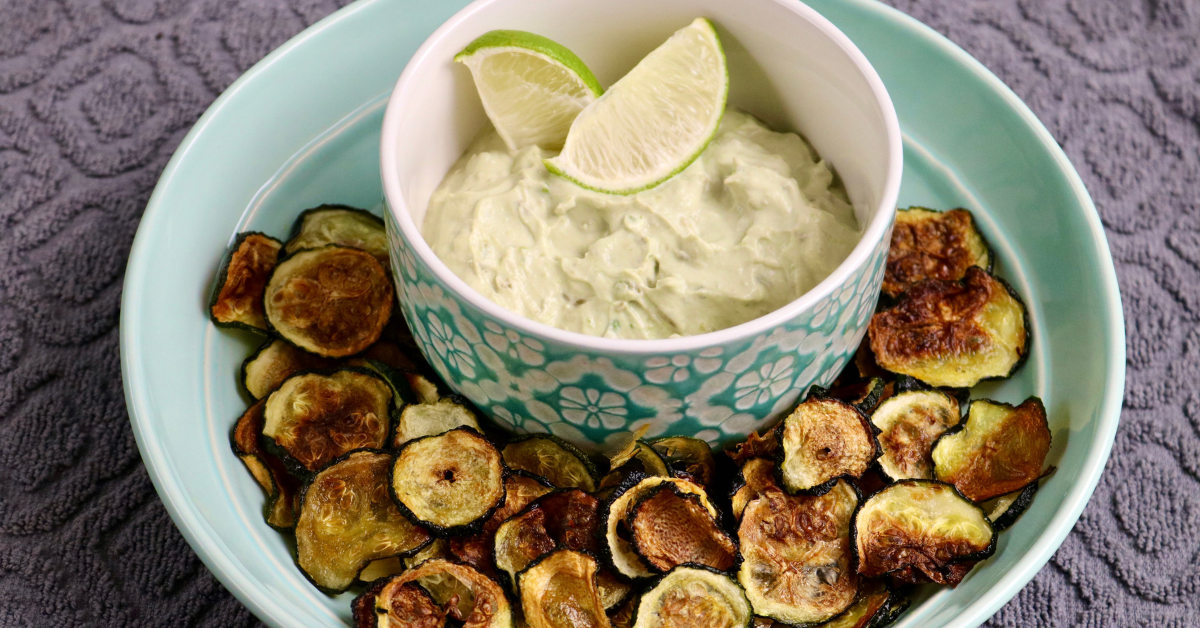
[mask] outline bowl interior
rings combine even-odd
[[[860,228],[865,228],[879,211],[887,192],[889,169],[900,138],[888,133],[891,105],[865,61],[833,26],[801,3],[777,0],[758,0],[733,3],[725,0],[606,0],[486,0],[470,6],[435,32],[409,63],[394,92],[385,119],[382,146],[385,190],[407,238],[420,241],[416,251],[430,259],[434,257],[418,234],[431,193],[487,121],[468,69],[452,61],[454,55],[479,35],[494,29],[520,29],[544,35],[570,48],[586,62],[604,86],[611,86],[644,56],[699,15],[715,21],[727,56],[730,81],[729,104],[756,116],[777,130],[800,131],[839,173],[854,205]],[[449,273],[438,261],[433,267]]]

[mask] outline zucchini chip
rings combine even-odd
[[[603,504],[600,513],[600,518],[603,523],[603,538],[602,549],[618,573],[629,578],[646,578],[655,575],[632,547],[630,532],[626,524],[626,519],[640,496],[663,483],[672,483],[682,492],[698,495],[714,521],[719,517],[719,512],[708,500],[707,495],[702,487],[686,480],[659,476],[648,476],[635,472],[623,482]]]
[[[531,434],[513,438],[503,447],[502,454],[508,468],[522,470],[544,478],[558,488],[578,488],[587,492],[595,491],[596,468],[587,455],[574,446],[558,437],[548,434]]]
[[[463,536],[476,533],[505,499],[505,468],[498,450],[479,433],[470,428],[462,427],[434,436],[428,436],[410,442],[397,454],[391,476],[391,485],[394,497],[400,507],[412,520],[433,530],[440,536]]]
[[[511,517],[526,508],[531,502],[553,490],[551,486],[540,478],[521,471],[510,472],[505,479],[505,495],[503,503],[484,524],[480,533],[467,537],[455,537],[447,540],[449,552],[460,561],[470,565],[488,575],[495,573],[493,558],[493,543],[496,530]]]
[[[328,373],[316,372],[301,373],[288,378],[266,401],[262,434],[266,449],[280,456],[292,471],[302,476],[316,471],[332,460],[354,449],[377,448],[385,447],[389,433],[392,391],[385,381],[371,372],[359,369],[347,368]]]
[[[360,250],[332,245],[321,248],[300,251],[276,264],[263,295],[266,319],[270,329],[297,347],[324,357],[346,357],[363,351],[378,340],[392,313],[394,298],[392,284],[384,268],[374,257]]]
[[[355,628],[389,628],[393,626],[409,628],[442,628],[446,625],[447,611],[435,602],[430,593],[418,585],[410,583],[388,589],[388,597],[380,600],[380,593],[390,584],[385,579],[375,582],[351,603]]]
[[[471,567],[444,559],[434,558],[391,578],[380,590],[376,597],[375,610],[379,626],[397,627],[409,625],[402,614],[408,606],[404,602],[412,598],[401,589],[412,583],[428,592],[434,603],[465,628],[514,628],[514,619],[511,606],[501,587],[495,581]],[[399,596],[399,603],[393,602],[395,596]]]
[[[263,509],[263,516],[268,525],[279,530],[291,529],[295,524],[295,512],[299,496],[300,482],[286,470],[285,465],[275,456],[260,448],[259,437],[263,423],[264,401],[259,401],[250,407],[236,422],[230,434],[231,448],[266,494],[267,499]]]
[[[403,372],[402,375],[407,382],[410,388],[416,395],[418,403],[435,403],[444,396],[448,396],[450,394],[447,388],[438,380],[423,373],[415,373]]]
[[[877,443],[870,422],[860,411],[845,402],[833,399],[811,396],[782,421],[777,429],[780,445],[776,461],[777,482],[790,493],[805,492],[819,494],[829,489],[836,478],[843,476],[860,477],[877,457]]]
[[[501,580],[509,584],[515,584],[517,573],[523,570],[532,561],[558,547],[591,553],[598,549],[599,503],[595,497],[578,489],[561,489],[534,500],[522,511],[500,524],[494,536],[493,549],[494,563]]]
[[[747,505],[769,488],[778,488],[775,478],[774,469],[775,465],[773,461],[761,458],[755,458],[746,462],[739,471],[731,497],[731,511],[735,521],[740,521]]]
[[[843,613],[821,626],[821,628],[880,628],[890,623],[894,617],[907,608],[907,600],[902,595],[889,591],[882,581],[862,579],[858,599]]]
[[[264,398],[276,389],[288,378],[294,374],[304,370],[325,369],[334,366],[335,361],[320,357],[299,349],[280,339],[269,339],[244,361],[241,367],[241,380],[246,391],[256,400]]]
[[[1031,503],[1039,487],[1039,481],[1034,481],[1022,489],[996,498],[990,506],[988,518],[992,521],[993,528],[998,532],[1010,528]]]
[[[956,399],[940,391],[927,390],[902,392],[884,401],[871,416],[871,422],[880,432],[877,437],[882,451],[878,461],[880,469],[892,480],[911,479],[934,479],[931,454],[934,442],[947,430],[958,425],[961,418],[959,405]]]
[[[249,232],[240,234],[225,255],[218,269],[209,304],[210,317],[217,326],[246,329],[261,333],[266,333],[268,328],[263,305],[263,291],[275,267],[281,244],[278,240],[257,232]]]
[[[968,415],[962,430],[943,435],[934,446],[932,454],[936,479],[955,485],[968,499],[979,502],[1021,489],[1040,478],[1052,442],[1043,403],[1038,397],[1030,397],[1018,406],[987,400],[974,400],[968,408]]]
[[[994,530],[984,511],[961,494],[953,485],[931,480],[903,480],[886,487],[865,501],[854,516],[853,527],[859,574],[869,577],[892,576],[902,581],[915,582],[928,581],[956,587],[974,563],[990,556],[994,550]]]
[[[873,377],[868,380],[836,387],[831,389],[813,388],[810,394],[814,396],[831,398],[843,401],[853,406],[865,415],[870,416],[882,401],[892,395],[895,389],[881,378]]]
[[[284,249],[286,254],[291,255],[300,250],[320,248],[332,244],[364,250],[373,256],[386,268],[389,262],[387,239],[383,220],[366,210],[343,205],[325,204],[302,212],[294,223],[291,236]]]
[[[623,448],[609,457],[610,471],[600,482],[600,489],[611,488],[620,485],[632,474],[636,473],[648,476],[669,477],[673,475],[671,469],[662,455],[649,443],[639,438],[634,438]]]
[[[433,403],[419,403],[406,406],[401,413],[397,423],[393,446],[398,448],[410,441],[427,436],[437,435],[459,427],[468,427],[476,431],[482,431],[474,413],[462,403],[452,398],[442,398]]]
[[[943,212],[917,207],[898,210],[892,233],[882,290],[885,295],[895,297],[926,279],[934,279],[954,281],[962,278],[970,267],[975,266],[990,272],[993,260],[992,251],[977,229],[970,211],[961,208]]]
[[[726,453],[735,464],[740,464],[755,458],[765,458],[774,460],[778,454],[779,444],[776,430],[772,429],[760,437],[757,432],[751,432],[745,441],[736,444]]]
[[[518,576],[520,599],[525,621],[530,628],[611,628],[597,587],[596,578],[598,567],[596,560],[588,554],[561,547],[541,557],[528,565]]]
[[[404,372],[414,372],[425,367],[423,358],[418,357],[419,353],[415,354],[410,350],[404,348],[392,341],[382,339],[369,346],[361,355],[362,359],[379,362],[394,370]],[[395,318],[404,318],[400,316]]]
[[[362,569],[374,560],[415,552],[433,539],[429,533],[403,516],[392,501],[387,490],[387,473],[392,458],[389,454],[377,450],[355,451],[335,461],[315,475],[303,491],[295,530],[298,566],[313,583],[327,593],[342,592],[353,583]]]
[[[361,570],[357,578],[361,583],[371,583],[383,578],[391,576],[402,572],[407,568],[406,563],[407,558],[398,556],[394,556],[386,558],[374,560]]]
[[[726,572],[735,566],[737,559],[737,546],[706,508],[705,500],[693,493],[683,493],[671,484],[661,484],[643,493],[629,511],[625,521],[635,550],[654,571],[665,572],[685,563],[699,564]]]
[[[672,470],[674,475],[708,488],[716,477],[716,465],[712,450],[707,442],[691,437],[674,436],[657,439],[649,443],[657,453],[658,452]]]
[[[871,347],[880,366],[892,372],[909,375],[936,387],[971,387],[983,380],[1010,377],[1021,365],[1029,353],[1029,324],[1026,308],[1019,296],[1003,281],[976,267],[970,267],[961,281],[929,280],[911,288],[894,307],[874,314],[868,326]]]
[[[699,565],[682,565],[671,570],[642,595],[636,609],[635,628],[747,628],[751,625],[753,613],[745,592],[736,581],[723,573]]]
[[[845,480],[840,480],[822,496],[801,495],[792,496],[779,489],[768,489],[746,507],[738,531],[743,559],[738,575],[756,614],[788,624],[799,625],[826,621],[843,612],[855,601],[860,580],[854,569],[851,529],[851,521],[859,500],[853,485]]]

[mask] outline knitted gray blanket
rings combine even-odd
[[[150,191],[173,150],[206,106],[244,70],[303,28],[337,8],[335,0],[0,0],[0,601],[0,626],[247,626],[259,624],[202,566],[167,516],[142,467],[127,419],[119,374],[117,308],[127,253]],[[991,68],[1029,104],[1063,146],[1096,200],[1117,263],[1128,326],[1128,380],[1122,424],[1106,473],[1075,531],[1035,580],[986,625],[996,627],[1169,627],[1200,626],[1200,312],[1200,0],[892,0],[895,5],[941,31]]]

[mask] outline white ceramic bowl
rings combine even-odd
[[[448,383],[502,423],[522,431],[549,431],[592,449],[628,430],[649,422],[650,432],[698,435],[712,443],[738,438],[777,416],[812,384],[828,384],[858,346],[878,294],[900,182],[902,151],[897,117],[884,86],[863,55],[834,25],[801,3],[779,0],[480,0],[463,9],[429,37],[408,63],[387,105],[381,140],[381,169],[394,264],[406,316],[429,360]],[[696,336],[658,340],[616,340],[563,331],[518,316],[489,301],[456,276],[432,251],[419,232],[429,197],[487,120],[468,70],[451,59],[478,35],[493,29],[521,29],[544,35],[576,51],[605,85],[611,85],[647,53],[699,15],[715,22],[727,54],[730,79],[729,104],[757,116],[774,129],[800,131],[841,176],[865,235],[835,272],[804,296],[773,313],[735,327]]]

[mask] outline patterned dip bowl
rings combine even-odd
[[[447,383],[504,426],[520,432],[549,432],[594,451],[647,424],[647,435],[690,435],[720,446],[765,426],[791,407],[811,385],[827,385],[852,357],[877,302],[902,169],[901,133],[891,101],[877,74],[857,48],[828,21],[801,3],[778,0],[608,0],[480,0],[464,8],[426,40],[407,65],[388,102],[381,138],[381,174],[386,197],[388,234],[403,311],[425,356]],[[586,60],[603,84],[612,84],[639,59],[699,14],[714,20],[727,52],[730,80],[729,103],[764,120],[772,128],[799,131],[834,168],[846,187],[864,236],[845,261],[813,290],[775,312],[735,327],[700,335],[659,340],[609,339],[562,331],[516,315],[484,298],[450,271],[424,241],[419,230],[431,192],[487,120],[467,71],[452,62],[452,56],[481,33],[498,28],[526,29],[565,43]]]

